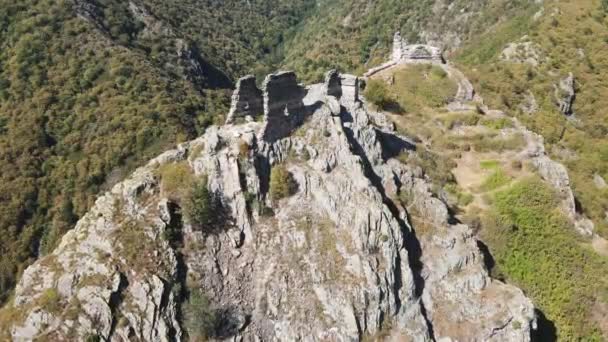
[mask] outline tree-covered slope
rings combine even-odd
[[[134,166],[176,143],[200,135],[208,124],[221,122],[226,112],[232,77],[270,65],[289,26],[305,15],[310,1],[287,2],[270,0],[218,2],[189,1],[45,0],[4,1],[0,2],[0,210],[0,302],[7,297],[20,271],[41,253],[46,253],[92,204],[97,194],[123,178]]]
[[[237,78],[249,73],[264,76],[273,71],[283,61],[285,53],[283,46],[300,28],[299,24],[314,11],[316,2],[312,0],[248,0],[226,1],[202,0],[144,0],[151,10],[163,20],[171,24],[178,30],[195,42],[209,61],[232,77]]]

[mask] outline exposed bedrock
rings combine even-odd
[[[576,96],[575,83],[575,79],[573,74],[570,72],[568,76],[560,80],[558,84],[554,86],[555,89],[554,94],[557,105],[562,113],[566,115],[573,115],[573,106]]]

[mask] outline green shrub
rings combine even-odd
[[[87,334],[85,341],[88,342],[101,342],[101,338],[100,335],[96,334],[89,334],[88,336]]]
[[[213,193],[208,190],[205,180],[198,182],[194,183],[185,203],[184,207],[186,216],[194,226],[201,228],[206,232],[210,232],[222,227],[222,223],[223,209],[219,199]]]
[[[367,83],[364,94],[366,99],[378,107],[382,109],[386,109],[393,101],[390,95],[390,92],[384,81],[374,79],[370,79]]]
[[[185,328],[191,341],[206,341],[208,338],[212,337],[215,332],[218,318],[211,306],[209,299],[198,289],[194,289],[189,292],[188,300],[183,304],[182,308]]]
[[[605,276],[608,272],[608,264],[604,259],[582,245],[572,225],[559,209],[560,201],[557,194],[546,184],[536,177],[523,180],[495,194],[492,210],[483,217],[481,237],[488,245],[496,261],[496,268],[492,272],[494,276],[501,276],[521,287],[548,319],[554,322],[557,329],[558,340],[570,341],[579,340],[593,340],[597,335],[597,325],[591,317],[596,300],[604,301],[608,293],[608,285]]]
[[[161,179],[161,187],[164,195],[173,200],[179,201],[187,196],[194,182],[194,178],[192,170],[186,161],[181,161],[183,162],[163,164],[157,171],[157,173]]]
[[[422,64],[420,65],[411,65],[404,69],[397,71],[394,75],[395,81],[391,89],[397,103],[408,112],[420,110],[423,108],[439,108],[449,103],[454,97],[457,91],[457,84],[451,79],[445,76],[445,72],[441,67]]]
[[[43,292],[37,299],[37,304],[43,309],[50,313],[56,313],[61,309],[60,305],[61,297],[58,292],[56,288],[49,288]]]
[[[486,192],[494,190],[509,183],[511,179],[508,175],[506,175],[502,169],[498,169],[485,179],[481,186],[481,190]]]
[[[270,183],[270,194],[272,199],[276,201],[290,196],[294,194],[297,189],[297,185],[293,179],[293,177],[283,164],[278,164],[272,168],[271,172]]]

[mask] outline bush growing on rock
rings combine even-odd
[[[45,290],[42,294],[38,299],[38,305],[45,310],[50,313],[56,313],[60,308],[59,303],[60,305],[60,296],[56,288],[50,288]]]
[[[185,197],[187,197],[188,191],[191,187],[194,181],[192,171],[186,161],[183,162],[166,164],[161,166],[158,170],[162,182],[161,187],[166,197],[172,200],[180,200]]]
[[[364,95],[367,100],[371,102],[375,105],[382,109],[386,109],[390,104],[394,102],[391,97],[388,89],[383,81],[375,80],[373,79],[368,81]]]
[[[273,167],[271,171],[270,184],[270,192],[272,200],[279,200],[283,198],[288,197],[294,194],[297,189],[297,185],[289,171],[285,167],[284,165],[280,164]]]
[[[184,315],[184,324],[189,336],[189,341],[205,341],[214,334],[217,320],[215,313],[212,309],[208,298],[199,290],[191,290],[188,301],[184,303],[183,311]]]
[[[219,222],[220,205],[218,200],[214,194],[208,190],[205,180],[194,184],[192,189],[184,205],[187,217],[188,217],[193,225],[204,228],[206,230],[213,230],[218,226]]]

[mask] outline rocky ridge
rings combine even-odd
[[[56,250],[27,269],[17,287],[13,301],[6,309],[14,318],[7,331],[13,340],[71,340],[97,336],[104,340],[132,340],[166,341],[186,339],[188,332],[183,328],[182,288],[199,288],[209,299],[218,321],[210,338],[241,340],[324,340],[353,341],[368,338],[426,341],[434,340],[527,341],[536,324],[533,305],[519,289],[490,278],[472,229],[453,220],[446,205],[432,194],[432,185],[420,170],[394,159],[400,152],[416,153],[416,144],[395,132],[392,123],[382,114],[371,110],[359,94],[359,77],[328,72],[325,83],[305,87],[297,83],[296,75],[288,71],[267,76],[260,91],[250,77],[239,81],[227,126],[209,128],[203,136],[160,155],[98,199],[95,205],[64,238]],[[165,192],[159,170],[167,165],[183,165],[197,179],[206,180],[208,189],[219,196],[230,222],[228,229],[214,233],[192,224],[181,212],[182,202]],[[274,165],[284,164],[296,186],[290,197],[276,201],[269,194],[269,181]],[[418,238],[407,213],[413,209],[422,214],[433,233]],[[232,124],[235,117],[255,116],[262,102],[263,121]],[[184,247],[176,248],[166,237],[166,232],[178,227]],[[398,200],[402,193],[413,200],[406,206]]]

